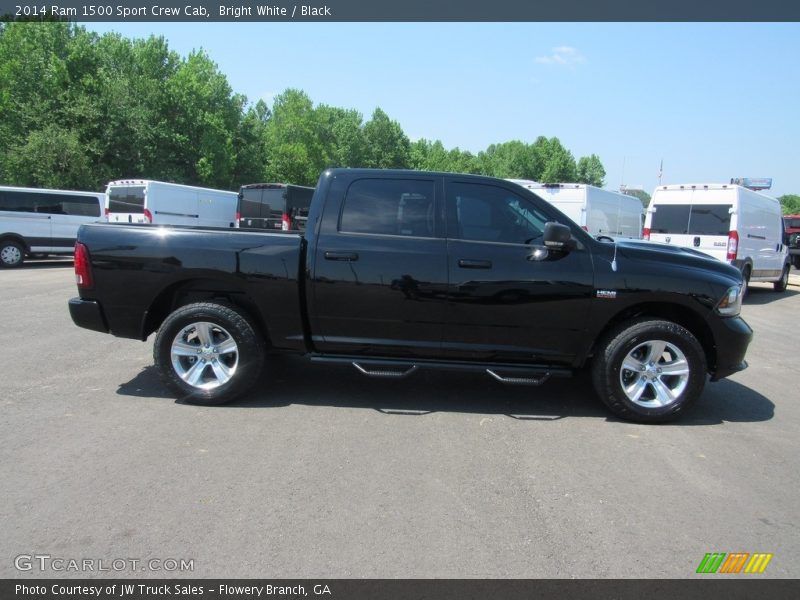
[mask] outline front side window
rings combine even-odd
[[[341,213],[339,230],[343,232],[420,237],[435,237],[435,220],[434,185],[433,181],[418,180],[362,179],[352,183],[347,192]]]
[[[451,226],[448,230],[449,235],[463,240],[517,244],[528,244],[541,239],[548,218],[528,200],[502,188],[490,185],[466,183],[449,184],[447,191],[447,208]]]

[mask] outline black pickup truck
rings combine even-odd
[[[332,169],[320,175],[304,233],[137,225],[92,224],[81,227],[75,252],[75,269],[80,297],[68,301],[72,319],[81,327],[143,341],[155,331],[154,360],[167,386],[179,397],[202,404],[222,404],[252,388],[270,351],[302,353],[313,362],[348,363],[366,375],[389,378],[405,376],[420,368],[481,370],[502,383],[537,385],[552,376],[565,376],[589,364],[598,395],[617,416],[643,422],[667,421],[683,413],[701,393],[707,378],[720,379],[746,367],[744,356],[753,332],[739,316],[743,278],[737,269],[693,250],[641,242],[593,238],[542,198],[511,182],[486,177],[412,171]]]

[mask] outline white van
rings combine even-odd
[[[783,238],[783,223],[778,200],[738,185],[718,184],[660,185],[653,193],[646,217],[644,234],[646,239],[695,249],[738,267],[742,271],[745,282],[772,282],[778,292],[786,289],[789,271],[788,253]]]
[[[642,219],[644,211],[641,201],[636,197],[606,190],[586,184],[561,183],[555,184],[544,184],[522,180],[509,180],[529,189],[564,213],[585,230],[594,236],[601,235],[637,239],[642,238]]]
[[[238,198],[237,192],[233,192],[148,180],[116,180],[108,183],[106,191],[106,203],[105,214],[108,221],[112,223],[146,223],[214,227],[233,227],[235,223]]]
[[[104,194],[95,192],[74,191],[0,186],[0,266],[6,268],[18,267],[23,264],[26,256],[56,254],[72,255],[79,225],[100,220],[105,200]]]

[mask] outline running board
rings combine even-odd
[[[395,370],[383,368],[366,368],[357,362],[352,362],[352,366],[356,368],[358,371],[367,376],[379,378],[404,378],[416,371],[418,367],[415,365],[411,365],[404,371]]]
[[[542,384],[550,378],[551,374],[549,371],[544,373],[539,377],[511,377],[500,375],[492,369],[486,369],[486,373],[488,374],[496,380],[504,384],[513,385],[521,385],[538,386]]]
[[[539,386],[552,377],[572,377],[572,370],[564,367],[555,367],[548,365],[526,365],[501,363],[481,363],[465,361],[450,361],[430,359],[409,360],[355,356],[312,354],[308,358],[315,363],[340,364],[350,364],[363,375],[376,378],[399,379],[407,377],[421,369],[446,370],[461,370],[486,373],[498,382],[508,385],[518,385]]]

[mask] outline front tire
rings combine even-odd
[[[23,246],[19,243],[12,240],[5,240],[0,243],[0,265],[4,268],[15,268],[19,267],[23,264],[25,251]]]
[[[614,414],[624,419],[644,423],[659,423],[676,419],[692,405],[704,388],[707,369],[705,355],[699,342],[687,329],[670,321],[651,319],[640,319],[619,325],[602,339],[592,365],[592,379],[597,394]]]
[[[207,302],[190,304],[177,309],[167,317],[158,331],[154,346],[154,360],[163,380],[179,399],[201,405],[217,405],[229,402],[248,391],[259,377],[264,363],[265,345],[261,335],[249,317],[237,307]]]

